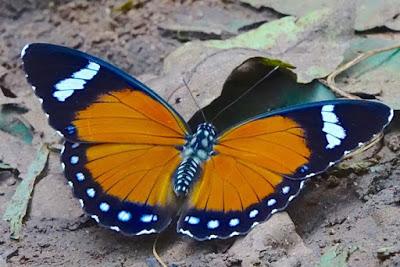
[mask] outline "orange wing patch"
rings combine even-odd
[[[220,154],[211,158],[204,166],[204,174],[200,181],[194,186],[189,202],[190,206],[198,210],[227,212],[234,211],[242,211],[254,204],[258,203],[263,199],[267,197],[275,191],[274,187],[282,181],[282,177],[253,165],[234,158],[230,156]]]
[[[73,123],[78,130],[78,135],[79,139],[91,142],[103,143],[125,143],[148,144],[173,145],[181,145],[184,141],[183,137],[187,131],[186,127],[179,117],[172,111],[156,100],[145,94],[143,92],[126,89],[126,90],[110,92],[101,96],[87,108],[78,112]]]
[[[215,147],[216,152],[224,155],[228,155],[241,161],[250,168],[256,169],[249,166],[258,166],[260,172],[265,172],[274,173],[278,175],[289,175],[295,172],[297,168],[308,162],[311,152],[306,143],[303,129],[296,122],[289,118],[281,116],[274,116],[249,122],[234,128],[228,131],[221,136],[218,143]]]
[[[85,165],[86,169],[89,170],[94,181],[109,195],[116,197],[122,201],[129,201],[135,203],[146,204],[152,206],[166,206],[172,203],[174,197],[171,182],[171,176],[180,162],[179,151],[173,147],[167,146],[137,145],[135,144],[101,144],[90,146],[86,152],[87,161]]]

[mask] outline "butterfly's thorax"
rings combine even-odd
[[[197,127],[197,131],[192,135],[186,137],[187,141],[183,147],[181,153],[182,161],[176,170],[173,176],[174,186],[174,190],[177,196],[186,196],[193,183],[197,180],[201,173],[203,164],[207,159],[214,154],[213,147],[216,140],[216,132],[214,126],[209,123],[202,123]]]

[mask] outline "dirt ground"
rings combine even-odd
[[[290,206],[287,211],[276,215],[269,221],[258,226],[245,237],[222,241],[197,242],[176,234],[173,226],[160,235],[157,246],[159,254],[169,266],[317,266],[321,261],[321,257],[334,250],[336,257],[343,257],[348,266],[400,266],[400,124],[396,113],[395,122],[381,142],[371,148],[308,182],[304,191]],[[165,21],[183,7],[190,14],[196,15],[196,11],[200,6],[218,8],[248,18],[253,16],[262,21],[270,21],[283,16],[271,10],[257,10],[233,1],[174,1],[170,0],[152,1],[138,0],[133,8],[125,13],[111,11],[123,1],[3,1],[0,5],[0,87],[5,97],[11,100],[21,98],[34,99],[21,67],[19,53],[25,44],[38,41],[61,44],[86,51],[105,59],[136,76],[151,77],[161,74],[163,58],[183,44],[176,34],[161,28]],[[66,182],[59,161],[59,151],[52,151],[45,172],[35,186],[30,206],[25,220],[21,241],[10,240],[8,224],[2,220],[0,226],[0,266],[159,266],[151,252],[155,236],[126,237],[98,226],[93,220],[84,215]],[[1,132],[0,139],[0,149],[6,150],[6,143],[13,144],[9,154],[21,159],[21,163],[30,161],[35,153],[33,147],[40,142],[40,134],[36,135],[32,146],[28,146]],[[7,204],[21,180],[14,172],[0,172],[0,216],[4,213]],[[210,34],[192,34],[189,39],[225,38],[229,36]],[[45,122],[44,114],[38,110],[37,121]],[[36,108],[40,111],[40,103],[35,100]],[[54,143],[62,141],[54,137]]]

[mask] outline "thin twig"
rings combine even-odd
[[[370,57],[379,53],[388,51],[400,48],[400,44],[395,44],[397,45],[389,46],[391,47],[380,48],[361,53],[357,57],[341,66],[331,73],[327,78],[327,84],[333,92],[337,94],[346,98],[354,99],[358,99],[360,98],[352,94],[346,92],[341,89],[336,85],[335,78],[340,74],[353,66],[366,59]]]
[[[158,254],[156,250],[156,245],[159,238],[159,236],[157,236],[157,237],[154,241],[153,245],[153,249],[152,251],[154,256],[159,263],[162,267],[168,267]]]

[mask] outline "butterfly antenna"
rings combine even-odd
[[[203,110],[198,103],[195,98],[186,81],[184,78],[182,78],[183,82],[188,90],[193,100],[201,113],[203,117],[205,122],[207,122],[207,120],[205,114]]]
[[[276,66],[275,68],[270,71],[259,80],[257,82],[244,92],[236,99],[226,106],[221,110],[212,118],[211,123],[225,111],[237,102],[243,97],[247,94],[262,82],[270,76],[273,72],[279,68],[279,66]]]

